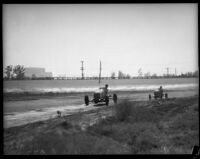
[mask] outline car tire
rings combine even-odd
[[[106,101],[105,99],[106,103],[106,106],[110,105],[109,104],[109,98],[110,97],[106,96]]]
[[[117,102],[117,95],[115,94],[113,94],[113,99],[115,105]]]
[[[86,107],[89,103],[89,97],[86,95],[84,99],[85,101],[85,102]]]

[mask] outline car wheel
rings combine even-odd
[[[85,99],[85,105],[87,106],[89,103],[89,97],[86,95],[84,99]]]
[[[115,94],[113,94],[113,99],[115,105],[117,102],[117,95]]]
[[[107,95],[106,100],[106,106],[110,105],[109,104],[109,97]]]

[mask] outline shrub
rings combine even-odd
[[[13,148],[12,154],[31,155],[49,155],[76,154],[117,154],[122,153],[122,154],[130,152],[128,147],[124,146],[117,142],[109,138],[105,137],[101,137],[93,136],[87,133],[79,132],[80,133],[69,134],[65,133],[59,134],[55,132],[50,132],[46,133],[42,133],[38,134],[34,137],[32,141],[26,141],[20,144],[23,146],[17,146],[14,150]],[[12,152],[10,151],[5,154],[9,154]]]
[[[154,110],[150,109],[144,107],[136,106],[137,103],[135,102],[131,102],[127,100],[125,100],[115,106],[115,118],[119,121],[124,121],[139,122],[143,121],[144,122],[159,122],[159,119],[163,118],[162,117],[162,115],[158,113]]]
[[[127,100],[125,100],[115,106],[115,115],[116,119],[120,121],[124,121],[128,119],[132,112],[132,107],[134,107],[133,103],[132,103]]]
[[[67,129],[72,128],[72,124],[66,121],[63,121],[61,124],[61,126],[65,129]]]

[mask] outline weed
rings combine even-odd
[[[124,121],[128,119],[132,112],[132,108],[133,106],[128,100],[124,100],[124,101],[120,103],[115,106],[115,115],[116,119],[120,121]]]

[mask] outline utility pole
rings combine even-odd
[[[177,72],[175,67],[175,76],[177,76]]]
[[[83,63],[85,61],[81,61],[82,65],[81,69],[82,73],[82,79],[84,79],[84,75],[83,70],[84,70]]]
[[[169,76],[169,67],[166,68],[167,72],[167,76]]]
[[[100,66],[99,79],[99,84],[101,81],[101,69],[102,71],[101,62],[100,60]]]

